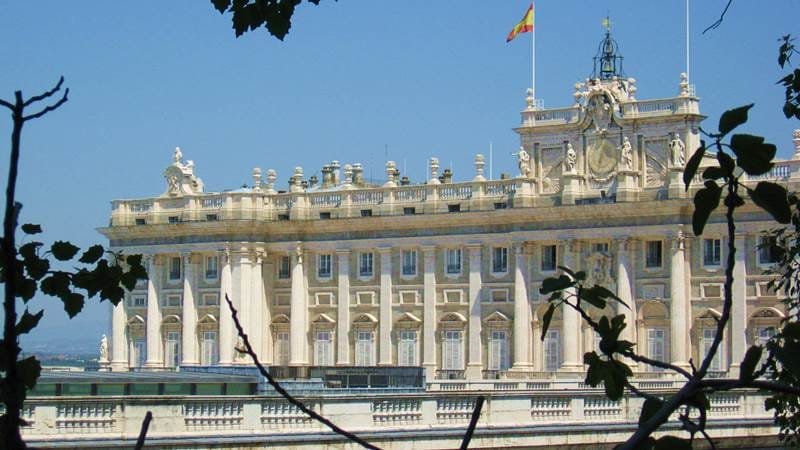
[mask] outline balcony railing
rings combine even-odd
[[[441,380],[465,380],[465,370],[456,370],[444,369],[442,370],[436,370],[436,379]]]

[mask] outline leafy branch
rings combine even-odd
[[[230,14],[232,18],[232,26],[237,38],[249,31],[265,26],[271,35],[282,41],[288,33],[291,27],[291,19],[296,8],[303,0],[211,0],[214,8],[222,14]],[[318,6],[321,0],[306,0]]]

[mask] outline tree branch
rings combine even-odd
[[[63,96],[58,102],[53,105],[48,106],[41,111],[37,113],[26,116],[23,117],[23,121],[26,121],[38,118],[50,112],[55,110],[68,101],[68,97],[69,89],[66,89]]]
[[[722,23],[725,16],[733,1],[734,0],[728,0],[728,1],[718,20],[708,27],[701,34],[705,34],[707,31],[718,28]]]
[[[2,99],[0,99],[0,106],[3,106],[13,111],[14,110],[14,106],[13,104]]]
[[[146,437],[149,427],[149,425],[152,419],[152,411],[147,411],[142,423],[137,441],[134,448],[136,450],[141,450],[144,446]]]
[[[753,388],[793,395],[800,396],[800,387],[785,384],[767,380],[748,380],[716,379],[705,379],[700,382],[700,386],[712,388],[716,391],[725,391],[740,388]]]
[[[64,81],[64,77],[61,76],[56,86],[52,89],[42,94],[35,96],[31,97],[23,103],[23,106],[26,107],[36,102],[40,101],[49,97],[59,91]]]
[[[460,450],[466,450],[468,447],[472,437],[481,413],[482,407],[485,400],[485,396],[479,396],[476,400],[476,402],[471,418],[469,425],[461,443]]]
[[[621,353],[622,355],[631,359],[637,362],[642,363],[648,364],[653,366],[665,369],[674,371],[681,374],[688,379],[692,378],[691,374],[685,370],[675,365],[658,360],[652,359],[635,353],[629,350]]]

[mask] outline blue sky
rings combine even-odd
[[[301,165],[309,176],[330,160],[364,163],[366,172],[381,178],[385,151],[414,182],[422,179],[427,157],[438,156],[444,167],[453,167],[456,180],[472,176],[472,156],[494,144],[494,174],[513,171],[518,140],[514,132],[530,81],[530,35],[505,44],[505,37],[527,8],[525,0],[409,0],[398,2],[367,0],[323,0],[321,6],[300,5],[291,32],[282,43],[261,30],[235,39],[227,16],[220,16],[207,1],[133,2],[51,1],[5,3],[0,20],[0,97],[10,99],[17,88],[30,95],[50,87],[62,73],[72,93],[63,109],[25,126],[18,198],[24,203],[23,222],[43,223],[47,240],[68,239],[85,246],[104,240],[94,229],[107,223],[112,199],[160,195],[165,186],[161,174],[178,144],[211,191],[249,184],[252,167],[275,168],[283,185],[294,166]],[[593,57],[602,36],[601,19],[610,13],[627,74],[638,79],[638,99],[674,96],[680,72],[684,70],[684,0],[541,0],[536,4],[537,91],[547,107],[570,106],[573,84],[591,74]],[[791,155],[791,130],[800,123],[784,119],[780,111],[783,92],[774,82],[783,76],[776,63],[778,37],[796,31],[799,3],[791,0],[735,1],[721,28],[702,35],[702,30],[717,19],[727,0],[694,0],[691,5],[692,77],[711,130],[723,110],[755,101],[747,129],[777,144],[782,157]],[[49,339],[77,338],[95,341],[108,325],[107,308],[95,305],[71,322],[53,299],[33,302],[48,309],[37,337]],[[0,151],[7,152],[10,118],[0,118]],[[0,179],[5,186],[8,157],[0,159]]]

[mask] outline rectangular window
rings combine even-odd
[[[164,307],[180,307],[182,302],[181,301],[181,294],[169,294],[162,297],[161,305]]]
[[[364,277],[369,277],[373,276],[374,270],[373,264],[374,260],[373,252],[364,252],[359,254],[359,276]]]
[[[721,239],[703,239],[703,266],[719,266],[721,261]]]
[[[203,331],[201,337],[201,341],[200,345],[201,349],[201,365],[208,366],[218,364],[218,356],[217,333],[216,331]]]
[[[494,209],[498,210],[499,209],[507,209],[507,203],[505,202],[495,202],[494,205]]]
[[[494,247],[492,253],[492,271],[495,273],[506,273],[508,270],[508,247]]]
[[[701,361],[704,360],[712,345],[716,332],[716,328],[703,328],[702,343],[701,347],[702,349]],[[718,372],[723,370],[723,360],[722,356],[724,352],[724,344],[721,344],[717,349],[716,353],[712,359],[710,364],[708,370],[714,372]]]
[[[331,305],[334,303],[333,298],[334,298],[332,293],[317,293],[315,296],[317,305]]]
[[[215,306],[219,305],[219,298],[218,294],[214,293],[204,293],[201,297],[200,306]]]
[[[443,294],[445,304],[446,303],[463,303],[463,291],[459,289],[444,289],[442,294]]]
[[[491,302],[507,302],[509,298],[509,293],[508,289],[492,289],[491,292]]]
[[[356,294],[357,304],[373,304],[374,300],[374,292],[359,292]]]
[[[370,209],[361,209],[360,212],[361,217],[370,217],[374,214],[371,213],[374,212]]]
[[[165,366],[169,368],[174,368],[180,366],[180,345],[181,341],[180,332],[174,331],[168,331],[166,334],[164,356],[165,354]]]
[[[290,278],[290,256],[281,256],[279,261],[278,274],[278,279],[286,279]]]
[[[332,254],[319,254],[317,259],[318,267],[318,278],[330,278],[332,273]]]
[[[289,214],[278,214],[278,216],[277,216],[279,221],[286,221],[290,220],[290,218]]]
[[[417,252],[414,250],[402,250],[402,275],[411,276],[415,276],[417,273]]]
[[[137,296],[130,297],[129,302],[129,306],[134,307],[141,308],[146,307],[146,297],[137,295]]]
[[[593,243],[592,246],[593,253],[603,253],[608,254],[609,252],[609,244],[606,242],[601,242],[599,243]]]
[[[443,347],[442,352],[442,370],[463,370],[464,365],[463,350],[463,331],[447,330],[444,333],[444,339],[442,343]]]
[[[775,238],[771,236],[762,236],[759,238],[758,253],[758,260],[759,264],[764,264],[766,265],[773,264],[779,261],[781,254],[781,250],[779,249]]]
[[[460,204],[449,204],[448,207],[448,212],[452,213],[461,211]]]
[[[358,331],[357,336],[355,354],[355,366],[374,366],[374,333],[371,331]]]
[[[557,266],[557,249],[556,245],[544,245],[541,249],[541,272],[555,271]]]
[[[216,280],[219,275],[219,257],[215,255],[205,257],[205,278],[208,280]]]
[[[445,251],[446,269],[446,273],[451,274],[460,274],[462,265],[462,253],[460,248],[446,248]]]
[[[488,365],[488,370],[507,370],[510,366],[509,344],[508,337],[508,333],[505,331],[500,331],[494,330],[490,332],[489,346]]]
[[[401,304],[416,304],[418,301],[418,291],[401,291],[397,294],[399,294],[399,299]]]
[[[415,208],[413,207],[404,207],[403,210],[403,214],[406,215],[414,215],[415,213]]]
[[[143,338],[138,338],[133,341],[130,362],[131,367],[142,367],[146,360],[146,342]]]
[[[135,225],[146,225],[146,220],[143,218],[136,218],[135,221]]]
[[[179,216],[169,216],[168,219],[168,223],[171,224],[178,224],[180,221]]]
[[[398,351],[398,366],[418,366],[417,357],[417,331],[411,330],[404,330],[399,332]]]
[[[645,249],[645,264],[646,268],[658,268],[662,267],[662,241],[647,241]]]
[[[329,331],[317,331],[315,337],[314,345],[315,363],[318,366],[329,366],[333,365],[333,352],[332,333]]]
[[[290,349],[289,332],[277,332],[275,341],[274,342],[274,361],[277,366],[288,366],[290,357]]]
[[[665,334],[665,329],[652,328],[647,330],[647,350],[649,358],[660,361],[664,361],[666,357]],[[649,366],[650,371],[662,371],[663,369],[653,366]]]
[[[548,329],[548,330],[545,336],[544,347],[545,370],[552,372],[556,371],[562,366],[560,335],[560,329]]]
[[[181,257],[171,257],[169,265],[169,280],[174,281],[181,279]]]
[[[206,217],[206,221],[217,221],[218,219],[218,215],[216,214],[207,214]]]

